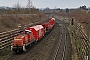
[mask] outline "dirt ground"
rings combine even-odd
[[[60,34],[59,34],[60,26],[57,23],[54,28],[52,29],[51,32],[48,33],[46,36],[43,37],[37,44],[31,47],[29,50],[21,54],[18,55],[13,53],[14,55],[10,58],[6,60],[12,60],[13,59],[13,60],[50,60],[51,58],[53,58],[53,55],[54,55],[55,51],[57,49],[56,47],[59,40],[59,39],[58,39]],[[3,52],[2,51],[0,52],[2,54],[0,55],[1,56],[1,60],[2,60],[3,56],[6,56],[6,52],[10,52],[11,53],[9,48],[8,50],[7,49],[4,51]],[[69,53],[71,55],[71,52],[68,50],[67,53],[65,54],[66,56],[68,56]],[[71,44],[68,44],[67,46]],[[4,59],[3,60],[5,60],[6,58]],[[69,48],[71,48],[70,46]],[[7,53],[8,55],[9,53]],[[68,58],[67,57],[65,59]],[[71,57],[69,57],[71,59]],[[59,54],[62,55],[62,54]],[[67,49],[67,48],[66,48]],[[6,51],[7,50],[7,51]],[[68,51],[69,51],[69,52]],[[1,52],[2,52],[2,53]],[[12,54],[11,54],[12,55]],[[66,54],[67,54],[67,55]]]

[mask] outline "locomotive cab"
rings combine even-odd
[[[28,44],[30,38],[31,32],[32,31],[26,30],[22,32],[20,32],[20,34],[18,36],[14,37],[14,43],[12,47],[11,45],[11,50],[16,51],[14,52],[19,52],[26,51],[25,47],[26,45],[27,44]]]
[[[25,34],[31,34],[31,31],[29,30],[25,30]]]

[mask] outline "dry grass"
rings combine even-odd
[[[76,22],[80,23],[83,27],[83,31],[84,30],[86,34],[90,36],[90,28],[89,30],[90,22],[90,11],[89,11],[78,9],[74,10],[70,10],[70,13],[66,13],[65,11],[60,11],[57,15],[65,17],[74,18]]]
[[[77,49],[75,41],[75,39],[72,35],[71,32],[72,34],[71,28],[73,27],[69,26],[68,25],[68,29],[70,33],[71,42],[72,46],[72,60],[79,60],[78,53],[77,54]]]
[[[17,28],[18,28],[18,25],[23,25],[21,26],[26,25],[27,25],[31,23],[33,23],[39,21],[46,20],[43,18],[47,17],[43,14],[38,14],[34,16],[0,16],[0,32],[2,32],[10,30]]]

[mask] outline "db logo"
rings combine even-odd
[[[26,40],[29,38],[25,37],[25,41]]]

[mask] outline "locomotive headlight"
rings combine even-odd
[[[13,47],[12,45],[11,47],[11,51],[12,51]]]

